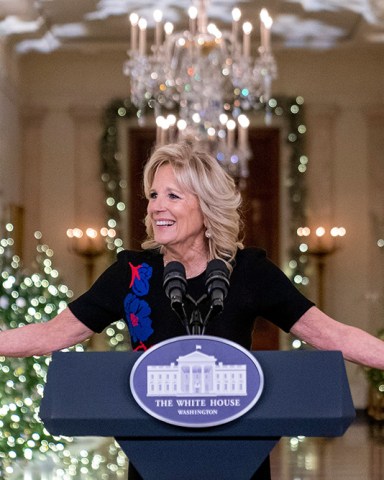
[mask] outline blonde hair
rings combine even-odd
[[[148,198],[156,172],[161,166],[169,164],[173,169],[177,182],[191,193],[197,196],[204,219],[204,223],[210,236],[207,240],[209,248],[210,259],[223,259],[228,265],[234,258],[238,248],[244,248],[240,236],[242,223],[240,214],[241,196],[232,177],[227,174],[215,158],[205,152],[194,149],[192,145],[181,143],[179,144],[169,144],[156,149],[144,167],[143,183],[145,196]],[[162,248],[154,239],[152,224],[148,213],[145,218],[147,238],[142,244],[142,249]]]

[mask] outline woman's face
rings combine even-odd
[[[169,165],[163,165],[157,170],[150,190],[147,211],[151,219],[153,228],[155,241],[169,250],[182,254],[189,250],[204,249],[204,233],[205,229],[203,215],[197,197],[180,186],[175,177],[172,167]]]

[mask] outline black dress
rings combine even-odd
[[[164,268],[162,255],[155,250],[139,251],[123,251],[118,254],[116,262],[106,270],[88,291],[69,304],[70,311],[84,324],[95,332],[100,332],[113,322],[124,318],[128,326],[133,351],[143,351],[162,341],[186,334],[185,329],[171,308],[163,287]],[[209,323],[204,333],[233,341],[249,350],[255,318],[260,316],[270,321],[288,333],[294,323],[314,304],[300,293],[285,274],[267,258],[264,251],[256,248],[248,248],[238,251],[234,268],[230,278],[230,287],[224,303],[224,311]],[[197,300],[205,293],[205,273],[188,280],[187,293]]]
[[[170,302],[164,293],[163,282],[164,269],[162,256],[157,250],[137,251],[123,251],[118,254],[116,262],[106,270],[90,289],[76,300],[69,304],[69,308],[78,319],[95,332],[100,332],[112,322],[124,318],[128,326],[133,350],[144,351],[156,344],[167,339],[186,334],[184,327],[170,307]],[[290,330],[293,325],[313,304],[298,291],[284,273],[267,258],[265,251],[255,248],[248,248],[238,251],[234,268],[231,275],[229,292],[225,300],[223,312],[209,323],[205,333],[233,341],[248,349],[251,344],[251,337],[255,318],[259,316],[266,318],[286,332]],[[205,293],[205,273],[188,280],[187,293],[197,300]],[[252,476],[252,480],[270,480],[270,465],[268,457],[257,472]],[[140,480],[141,476],[131,464],[129,470],[129,480]]]

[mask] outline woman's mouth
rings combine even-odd
[[[155,222],[156,226],[165,227],[173,226],[175,223],[175,221],[171,220],[158,220]]]

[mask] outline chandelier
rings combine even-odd
[[[240,27],[241,11],[237,8],[232,9],[232,23],[230,31],[221,31],[207,19],[207,0],[194,0],[189,10],[189,28],[181,32],[174,32],[174,26],[169,22],[163,23],[162,11],[155,10],[153,43],[147,40],[147,20],[134,13],[130,15],[131,37],[128,59],[124,64],[124,74],[130,78],[131,100],[137,109],[138,120],[142,122],[148,109],[152,109],[156,120],[156,141],[158,145],[181,140],[199,141],[209,153],[213,154],[226,170],[237,179],[245,179],[248,175],[248,160],[250,156],[248,141],[249,113],[256,110],[265,109],[271,94],[271,84],[277,73],[276,64],[271,50],[270,35],[272,20],[265,8],[260,11],[260,35],[261,41],[256,58],[251,56],[251,40],[252,24],[247,21]]]

